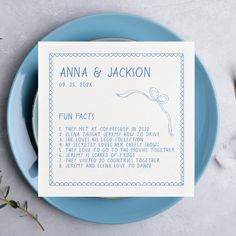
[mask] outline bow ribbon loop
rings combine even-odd
[[[160,104],[165,104],[169,101],[169,97],[168,96],[164,94],[160,94],[158,89],[154,87],[152,87],[152,89],[151,87],[149,91],[150,99],[150,100],[158,102]]]

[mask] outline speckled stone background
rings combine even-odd
[[[21,200],[28,200],[30,208],[38,214],[47,231],[43,232],[28,217],[20,218],[18,213],[12,208],[6,208],[0,209],[0,236],[31,235],[71,235],[101,236],[108,235],[116,236],[124,235],[131,236],[184,235],[198,236],[203,235],[222,235],[227,236],[236,234],[236,104],[232,80],[233,74],[236,70],[236,0],[230,0],[141,0],[110,0],[104,1],[92,0],[0,0],[0,52],[0,168],[3,172],[5,184],[11,185],[11,195]],[[88,14],[112,11],[130,13],[142,16],[164,25],[186,40],[195,41],[196,51],[209,73],[215,86],[219,105],[219,110],[221,118],[217,145],[214,154],[204,175],[197,185],[194,198],[186,198],[170,209],[159,215],[140,222],[123,225],[103,225],[86,222],[68,216],[47,204],[44,200],[38,198],[36,193],[29,187],[16,165],[9,147],[6,129],[6,107],[9,90],[18,67],[27,53],[43,36],[63,23]]]

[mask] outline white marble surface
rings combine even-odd
[[[93,0],[70,0],[40,0],[0,0],[0,37],[4,39],[0,40],[0,169],[2,169],[5,183],[11,185],[11,194],[21,200],[28,199],[30,208],[39,214],[39,217],[46,228],[46,232],[41,232],[37,226],[28,218],[19,218],[15,210],[7,207],[0,210],[0,236],[29,235],[99,235],[133,235],[137,236],[148,235],[189,235],[193,236],[204,235],[235,235],[236,229],[236,140],[236,106],[232,80],[232,72],[236,70],[236,0],[230,0],[151,0],[119,0],[109,0],[105,1]],[[197,52],[210,75],[216,88],[221,118],[218,141],[215,152],[220,165],[212,158],[204,175],[196,187],[195,198],[186,198],[170,209],[159,215],[140,222],[124,225],[103,225],[84,222],[64,214],[49,205],[41,199],[37,198],[36,194],[28,185],[18,170],[11,153],[7,139],[5,118],[8,93],[16,71],[24,57],[34,44],[47,33],[58,26],[68,21],[84,15],[110,11],[125,12],[143,16],[166,26],[186,40],[195,41]]]

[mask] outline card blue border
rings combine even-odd
[[[184,54],[182,53],[49,53],[49,185],[52,186],[183,186],[184,184]],[[179,57],[180,59],[180,182],[154,182],[156,181],[150,182],[151,181],[145,182],[109,182],[58,182],[53,180],[53,57]]]

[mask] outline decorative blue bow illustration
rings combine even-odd
[[[168,131],[169,135],[173,136],[172,126],[171,117],[169,113],[166,110],[163,105],[167,103],[169,101],[169,97],[165,94],[160,94],[157,88],[153,87],[152,86],[149,90],[149,94],[147,94],[141,91],[133,89],[134,90],[129,90],[123,93],[116,93],[117,96],[123,98],[129,97],[131,95],[136,94],[140,94],[144,96],[151,101],[158,103],[162,111],[165,115],[167,119],[168,123]]]

